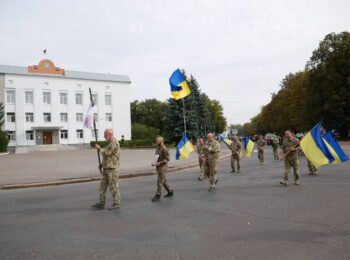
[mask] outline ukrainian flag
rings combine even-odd
[[[221,136],[219,136],[222,141],[228,145],[229,145],[233,142],[229,139],[225,138],[224,137],[220,135]]]
[[[335,159],[332,154],[327,145],[322,137],[321,132],[321,125],[319,122],[317,125],[313,127],[311,131],[301,140],[300,145],[304,153],[307,158],[312,164],[314,166],[317,168],[321,167],[320,166],[332,163]]]
[[[350,159],[348,157],[345,153],[344,153],[338,142],[336,140],[331,133],[332,132],[327,132],[327,133],[323,135],[323,139],[335,160],[334,159],[333,164],[338,163],[345,162]]]
[[[252,142],[248,136],[245,136],[244,141],[244,145],[245,153],[246,157],[251,157],[251,154],[254,148],[254,142]]]
[[[191,93],[190,89],[184,77],[178,68],[171,76],[169,80],[169,81],[171,88],[171,92],[175,100],[181,99],[187,96]]]
[[[190,153],[194,151],[195,150],[193,145],[185,135],[178,144],[176,148],[176,160],[186,159],[189,157]]]

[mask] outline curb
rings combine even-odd
[[[53,186],[57,186],[69,184],[84,183],[96,181],[98,181],[102,178],[98,176],[99,177],[87,177],[81,178],[63,179],[55,181],[42,182],[38,182],[18,184],[6,184],[0,185],[0,190],[7,190],[16,189],[29,188],[44,187]],[[138,177],[149,176],[156,175],[156,171],[145,171],[143,172],[131,173],[127,174],[123,174],[119,176],[119,179],[126,179]],[[181,171],[187,169],[193,168],[198,166],[198,163],[193,163],[195,164],[191,164],[174,168],[170,168],[167,173],[172,173]],[[232,156],[229,154],[219,158],[219,160],[222,160]]]
[[[10,153],[8,152],[4,153],[0,153],[0,156],[8,155]]]

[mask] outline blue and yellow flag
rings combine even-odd
[[[171,92],[175,100],[177,100],[183,98],[187,96],[191,93],[190,89],[184,77],[178,68],[171,76],[169,80],[169,81],[171,88]]]
[[[334,159],[333,164],[338,163],[345,162],[349,160],[348,156],[346,155],[335,138],[333,136],[331,132],[327,132],[327,133],[323,135],[323,139],[331,153],[335,160]]]
[[[190,153],[194,151],[195,150],[193,145],[185,135],[178,144],[176,148],[176,160],[186,159],[189,157]]]
[[[314,166],[317,168],[321,167],[320,166],[332,163],[335,159],[332,154],[327,145],[322,137],[321,132],[321,123],[318,123],[318,124],[314,126],[310,132],[301,140],[300,145],[306,157],[312,164]]]
[[[250,140],[251,139],[247,136],[245,136],[244,140],[244,144],[245,156],[247,157],[251,157],[252,152],[254,148],[254,142]]]
[[[224,137],[220,135],[219,138],[228,145],[229,145],[233,142],[229,139],[225,138]]]

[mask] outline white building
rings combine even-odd
[[[131,139],[130,94],[130,80],[128,76],[70,71],[55,67],[53,62],[47,59],[42,61],[37,65],[24,67],[0,65],[0,101],[5,105],[5,122],[3,130],[7,131],[10,141],[9,146],[29,146],[43,144],[75,144],[88,143],[96,138],[91,130],[83,128],[83,121],[90,103],[89,88],[91,89],[95,103],[94,112],[99,140],[104,140],[103,133],[105,128],[112,128],[116,137],[120,140],[123,135],[126,140]]]

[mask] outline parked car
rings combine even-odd
[[[269,133],[265,135],[265,140],[267,145],[271,145],[274,138],[275,138],[275,134]]]

